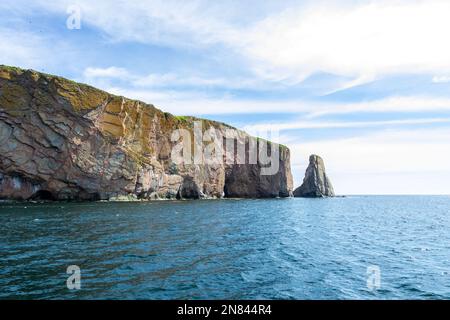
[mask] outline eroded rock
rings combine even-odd
[[[263,166],[259,164],[236,164],[238,161],[207,164],[174,164],[170,156],[176,142],[171,142],[171,134],[178,129],[192,130],[194,121],[201,120],[191,117],[177,117],[163,112],[149,104],[113,95],[86,85],[30,70],[0,66],[0,199],[103,200],[200,198],[241,197],[286,197],[292,194],[292,182],[289,149],[271,143],[271,148],[280,148],[279,170],[276,174],[264,176],[260,174]],[[213,128],[223,135],[231,128],[225,124],[203,119],[203,130]],[[255,139],[240,130],[236,144],[245,144],[248,139]]]
[[[295,197],[308,197],[312,198],[323,197],[334,197],[335,195],[331,182],[326,173],[324,163],[322,158],[316,155],[311,155],[309,159],[309,165],[306,171],[305,176],[303,183],[299,188],[295,189],[294,194]]]

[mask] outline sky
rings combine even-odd
[[[151,103],[163,110],[178,115],[194,115],[225,122],[259,136],[269,137],[291,148],[292,168],[296,187],[301,184],[310,154],[318,154],[324,158],[327,171],[338,194],[450,194],[450,10],[450,2],[434,0],[421,1],[409,0],[274,1],[238,0],[206,1],[61,0],[56,2],[44,0],[1,0],[0,5],[0,63],[59,75],[95,86],[113,93]]]

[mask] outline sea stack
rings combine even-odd
[[[309,165],[306,171],[304,180],[302,185],[294,191],[294,197],[320,198],[321,197],[334,197],[335,195],[331,182],[326,173],[323,159],[319,156],[315,155],[311,155],[309,159]]]

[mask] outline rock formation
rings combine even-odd
[[[294,191],[294,197],[307,197],[311,198],[324,197],[333,197],[335,196],[333,188],[330,180],[325,172],[325,168],[324,163],[322,158],[316,155],[311,155],[309,159],[309,165],[306,171],[304,180],[302,185]]]
[[[171,154],[176,143],[171,137],[175,130],[182,129],[193,131],[194,123],[200,120],[192,117],[178,117],[163,112],[151,105],[110,94],[86,85],[73,82],[63,78],[17,68],[0,66],[0,199],[99,200],[130,199],[162,199],[244,197],[287,197],[292,195],[292,183],[289,148],[270,142],[268,149],[273,151],[279,149],[279,170],[274,175],[260,175],[264,166],[259,163],[237,164],[235,151],[224,148],[224,157],[231,157],[233,161],[221,161],[209,164],[178,164],[173,162]],[[202,119],[203,132],[212,127],[218,132],[225,134],[231,127],[221,123]],[[242,145],[247,148],[256,139],[237,129],[236,145]]]

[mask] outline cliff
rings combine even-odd
[[[303,183],[299,188],[295,189],[294,194],[295,197],[307,197],[311,198],[324,197],[333,197],[335,196],[333,187],[330,180],[325,171],[324,163],[322,158],[316,155],[311,155],[309,159],[309,164],[306,171],[305,176]]]
[[[0,199],[104,200],[125,199],[159,199],[242,197],[287,197],[293,194],[289,148],[268,142],[268,155],[276,155],[278,170],[272,174],[261,174],[268,164],[261,164],[260,153],[261,149],[255,138],[222,123],[190,117],[177,117],[159,110],[152,105],[110,94],[87,85],[76,83],[66,79],[29,70],[0,66]],[[219,161],[208,163],[204,161],[204,154],[191,156],[187,153],[190,159],[197,156],[197,161],[181,163],[174,161],[173,152],[181,141],[195,150],[199,143],[195,140],[174,141],[174,131],[194,132],[201,122],[199,133],[212,139],[217,138],[223,148],[223,154],[218,156]],[[238,146],[244,146],[245,155],[249,156],[250,147],[258,144],[257,161],[239,161]],[[222,137],[232,130],[237,135],[232,148],[228,147]],[[215,136],[211,137],[211,127]]]

